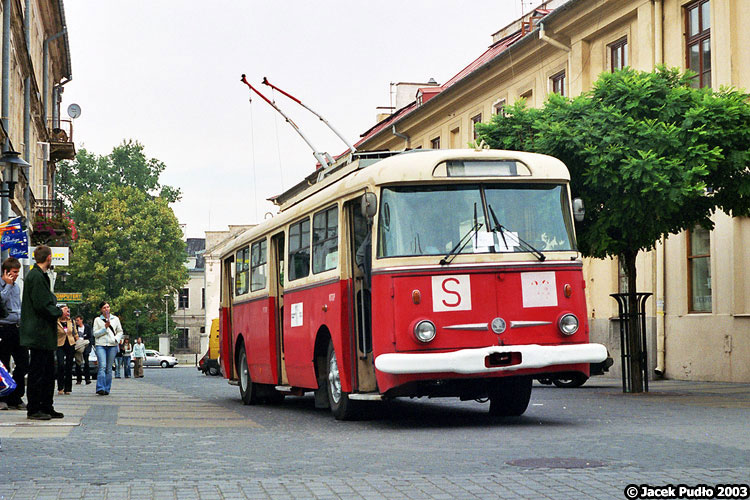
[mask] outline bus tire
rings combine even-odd
[[[239,349],[238,358],[239,378],[239,386],[241,398],[244,405],[253,405],[258,403],[259,401],[257,384],[253,383],[250,376],[246,352],[243,344],[241,344]]]
[[[338,420],[349,420],[353,418],[355,409],[355,404],[342,389],[336,354],[332,342],[329,344],[326,362],[326,384],[330,409],[334,417]]]
[[[525,412],[529,404],[532,387],[532,378],[520,376],[501,378],[493,382],[494,386],[489,393],[490,406],[489,411],[490,415],[495,416],[520,416]]]
[[[219,374],[219,369],[216,367],[213,366],[208,368],[207,373],[208,374],[212,376],[218,376]]]

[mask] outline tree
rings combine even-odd
[[[86,194],[105,191],[114,186],[131,186],[150,194],[155,194],[171,202],[179,201],[181,194],[180,189],[159,184],[159,177],[166,167],[164,163],[154,158],[146,158],[143,145],[136,141],[128,140],[115,147],[109,155],[99,156],[82,148],[77,154],[75,160],[61,163],[57,174],[58,184],[57,189],[60,196],[69,207],[79,198]]]
[[[712,230],[711,216],[718,208],[732,215],[750,215],[750,107],[747,94],[733,89],[710,90],[690,88],[690,75],[661,67],[651,73],[629,69],[600,75],[591,91],[572,99],[552,94],[542,109],[528,109],[520,102],[494,117],[491,123],[477,126],[479,137],[493,148],[525,150],[549,154],[563,160],[571,171],[571,194],[583,198],[586,208],[586,220],[578,225],[579,248],[584,255],[599,258],[619,256],[626,270],[631,304],[635,303],[636,277],[636,258],[639,251],[652,249],[662,236],[701,226]],[[639,372],[631,363],[634,393],[643,391]],[[630,332],[640,331],[632,318]],[[638,352],[631,342],[631,352]]]
[[[114,313],[120,315],[126,332],[135,334],[137,321],[133,311],[137,309],[146,312],[139,323],[144,333],[144,339],[153,339],[164,328],[164,293],[173,294],[187,282],[188,274],[185,266],[186,254],[180,226],[166,199],[152,196],[132,186],[113,187],[103,192],[95,191],[76,198],[74,211],[80,239],[74,245],[69,269],[70,277],[65,285],[71,290],[83,291],[85,304],[83,308],[90,316],[98,312],[97,306],[102,299],[109,301]]]

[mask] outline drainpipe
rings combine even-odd
[[[567,52],[571,52],[571,47],[547,35],[545,30],[544,23],[540,21],[539,25],[540,29],[539,34],[539,39],[555,47]]]
[[[662,236],[660,245],[657,246],[656,257],[656,271],[657,275],[656,292],[656,338],[657,360],[655,370],[655,374],[660,377],[664,377],[665,369],[666,313],[665,302],[666,294],[665,290],[667,277],[666,270],[666,238]],[[663,4],[662,0],[653,0],[654,6],[654,60],[655,66],[663,63]]]
[[[48,119],[48,106],[49,76],[49,43],[62,36],[67,34],[67,26],[62,31],[44,40],[43,45],[43,125],[46,131],[45,137],[48,141],[49,130],[47,121]],[[44,184],[47,184],[49,173],[48,159],[43,159]],[[52,193],[48,192],[47,196],[51,199],[53,199],[54,185],[51,185]]]
[[[659,65],[663,63],[663,4],[662,0],[652,0],[654,7],[654,62],[655,66]]]
[[[405,146],[404,148],[405,150],[409,148],[410,138],[411,137],[407,135],[399,132],[397,132],[395,124],[393,125],[392,126],[392,134],[404,140],[405,142]]]
[[[10,64],[10,44],[11,28],[12,6],[11,0],[3,0],[2,66],[2,101],[1,106],[2,122],[5,129],[10,135],[9,116],[10,76],[11,71]],[[2,201],[0,207],[0,221],[4,221],[8,219],[10,208],[10,196],[6,197],[2,197]],[[7,150],[9,143],[9,137],[5,137],[3,143],[3,150]],[[3,181],[6,177],[5,170],[3,167]]]
[[[30,143],[31,121],[31,113],[30,109],[31,99],[31,77],[27,76],[24,81],[24,160],[31,164],[31,148]],[[31,211],[30,201],[31,181],[31,170],[33,167],[26,169],[26,185],[24,191],[24,198],[25,212],[27,223],[27,235],[30,241]],[[30,24],[31,0],[25,0],[25,7],[24,30],[27,50],[30,46]]]

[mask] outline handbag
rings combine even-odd
[[[16,388],[17,384],[2,362],[0,360],[0,396],[4,396],[9,394],[13,392]]]

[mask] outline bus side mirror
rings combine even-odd
[[[582,198],[575,198],[573,201],[573,210],[574,218],[576,222],[580,222],[584,220],[585,212],[584,204]]]
[[[361,202],[361,211],[363,216],[368,219],[372,219],[377,211],[377,198],[375,194],[370,192],[366,192],[362,197]]]

